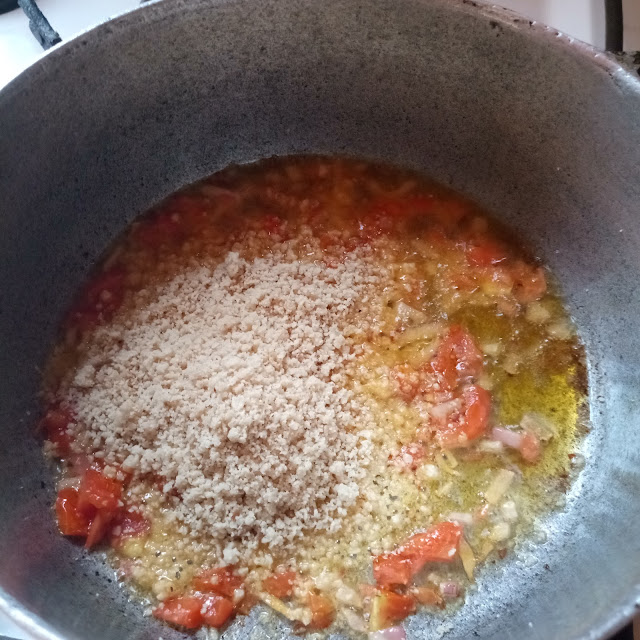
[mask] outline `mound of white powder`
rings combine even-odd
[[[370,418],[348,387],[346,368],[358,352],[345,334],[352,333],[355,319],[380,281],[380,273],[365,256],[354,254],[332,269],[321,263],[287,259],[284,249],[248,262],[231,252],[216,268],[192,263],[167,282],[136,293],[132,301],[108,324],[100,327],[87,337],[78,366],[63,380],[59,392],[77,415],[76,440],[85,450],[134,472],[134,478],[151,473],[164,479],[164,492],[176,496],[172,502],[176,517],[196,535],[204,535],[226,551],[226,561],[233,561],[235,542],[255,548],[258,543],[274,548],[289,544],[305,530],[334,531],[359,494],[358,483],[370,458]]]

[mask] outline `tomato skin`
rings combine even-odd
[[[292,596],[295,582],[297,578],[296,572],[289,569],[288,571],[278,572],[266,578],[262,583],[263,589],[272,595],[278,598],[287,598]]]
[[[403,620],[416,611],[416,602],[411,596],[398,594],[392,591],[382,591],[373,599],[370,618],[370,631],[378,631],[390,627]]]
[[[176,596],[166,600],[152,612],[154,617],[177,626],[183,627],[187,629],[196,629],[203,625],[203,615],[201,611],[204,604],[203,598],[192,596]]]
[[[234,591],[242,586],[244,580],[239,576],[235,575],[232,565],[225,567],[207,570],[194,577],[192,584],[195,589],[199,591],[215,593],[215,594],[228,597],[233,597]]]
[[[230,619],[234,611],[234,607],[231,601],[227,598],[223,596],[211,595],[204,600],[204,604],[201,609],[204,623],[205,624],[215,628],[220,628]]]
[[[68,432],[69,425],[74,422],[74,417],[70,410],[60,407],[52,407],[46,413],[41,421],[40,426],[47,440],[55,445],[56,453],[61,457],[67,457],[71,452],[72,437]]]
[[[310,594],[307,598],[307,604],[311,611],[312,617],[311,622],[306,628],[317,630],[328,628],[332,623],[335,616],[335,610],[333,605],[329,599],[324,596],[315,594]]]
[[[103,540],[109,529],[113,518],[113,514],[107,511],[102,510],[98,510],[92,520],[87,535],[84,547],[88,550]]]
[[[469,332],[460,325],[452,325],[440,345],[431,366],[438,377],[442,387],[446,389],[453,389],[464,379],[478,376],[482,372],[483,364],[483,356]]]
[[[69,536],[85,536],[88,534],[90,525],[90,518],[78,508],[78,504],[79,500],[78,491],[72,488],[64,488],[59,491],[56,502],[55,507],[59,529],[62,535]]]
[[[485,433],[490,412],[491,400],[490,392],[477,385],[469,385],[463,389],[463,396],[465,404],[464,422],[462,428],[468,440],[474,440],[481,436]]]
[[[416,574],[429,562],[451,562],[457,554],[462,531],[461,527],[457,524],[452,522],[443,522],[433,526],[426,532],[413,535],[402,545],[392,552],[373,557],[373,573],[375,581],[382,587],[389,587],[393,585],[407,585]]]
[[[96,509],[114,514],[119,510],[122,491],[122,483],[115,478],[111,478],[106,476],[95,468],[88,468],[81,481],[79,491],[79,508],[90,512],[92,507]]]

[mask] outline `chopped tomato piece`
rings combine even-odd
[[[86,536],[89,530],[90,520],[78,507],[79,496],[77,491],[71,487],[59,490],[55,506],[59,530],[63,535],[72,536]]]
[[[204,601],[202,598],[193,596],[176,596],[168,599],[152,611],[155,617],[175,625],[189,629],[196,629],[203,625],[203,615],[201,611],[203,607]]]
[[[85,548],[90,549],[101,541],[106,536],[113,518],[113,513],[106,511],[98,510],[92,520],[85,543]]]
[[[541,446],[539,438],[534,434],[530,432],[527,432],[523,434],[520,446],[520,452],[524,460],[529,463],[535,463],[539,460],[541,453]]]
[[[489,419],[491,404],[491,397],[488,391],[477,385],[468,385],[462,389],[463,407],[463,413],[456,422],[447,423],[439,428],[437,435],[438,441],[443,448],[454,448],[464,446],[468,443],[482,436],[486,431]]]
[[[233,597],[234,591],[242,586],[243,581],[241,577],[235,574],[232,565],[227,567],[212,569],[204,571],[193,579],[193,587],[199,591],[210,592],[229,597]]]
[[[202,609],[202,613],[205,624],[215,628],[220,628],[226,623],[233,614],[234,608],[232,601],[223,596],[215,595],[211,595],[206,598]]]
[[[547,285],[544,271],[541,267],[536,268],[519,260],[512,269],[512,276],[514,280],[514,294],[518,301],[522,303],[529,303],[540,299],[546,291]]]
[[[296,580],[297,576],[296,572],[291,570],[280,572],[278,572],[268,577],[263,581],[262,585],[265,591],[278,598],[285,598],[290,597],[293,593],[294,584]]]
[[[472,266],[485,267],[501,263],[508,258],[506,248],[501,244],[494,240],[487,238],[482,238],[467,246],[466,251],[467,259]]]
[[[370,631],[378,631],[393,626],[415,612],[416,608],[415,600],[410,595],[402,595],[389,591],[383,591],[373,599],[369,623]]]
[[[122,484],[118,479],[105,476],[103,473],[93,468],[89,468],[85,473],[81,481],[79,492],[79,508],[91,511],[91,507],[100,510],[114,514],[119,510],[122,491]]]
[[[462,532],[461,528],[458,524],[451,522],[442,522],[430,528],[427,532],[415,534],[393,552],[373,557],[373,572],[376,582],[381,586],[385,587],[393,585],[407,585],[426,563],[433,562],[448,562],[454,559],[457,553]]]
[[[310,594],[307,598],[307,604],[311,610],[312,618],[311,622],[307,628],[318,630],[328,628],[332,623],[335,616],[335,610],[331,601],[324,596],[315,594]]]
[[[69,425],[75,421],[70,410],[60,407],[55,407],[49,409],[43,418],[40,424],[47,440],[55,445],[57,454],[63,457],[70,455],[71,449],[72,438],[68,431]]]
[[[469,385],[463,389],[463,395],[465,406],[464,420],[462,426],[464,432],[469,440],[476,439],[485,433],[488,421],[490,411],[491,397],[488,391],[481,387],[476,385]]]
[[[422,567],[418,560],[410,553],[405,554],[402,547],[391,553],[384,554],[374,557],[373,562],[373,572],[374,578],[380,586],[405,585],[409,584],[414,575],[418,573]]]
[[[113,546],[119,546],[125,539],[144,536],[148,534],[151,528],[151,523],[141,513],[134,511],[123,511],[117,515],[113,521],[111,530],[110,543]]]
[[[444,601],[440,592],[436,588],[430,587],[416,587],[411,589],[411,593],[417,601],[419,603],[426,606],[431,606],[444,607]]]
[[[462,530],[459,524],[452,522],[446,521],[433,526],[426,532],[413,535],[404,546],[409,553],[418,558],[424,564],[431,562],[448,562],[453,560],[457,554],[460,541],[462,534]]]
[[[453,325],[441,343],[432,364],[432,368],[439,378],[441,385],[448,389],[454,389],[461,380],[477,376],[481,373],[483,365],[483,357],[473,338],[466,329],[458,325]]]

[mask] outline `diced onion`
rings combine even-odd
[[[503,363],[503,367],[506,372],[514,376],[518,371],[519,367],[521,363],[521,356],[511,352],[505,356]]]
[[[450,401],[441,403],[434,406],[429,409],[430,415],[437,420],[446,420],[448,416],[456,412],[459,412],[462,406],[462,401],[459,399],[455,399]]]
[[[496,525],[493,528],[490,535],[491,539],[496,542],[500,542],[506,540],[510,535],[511,530],[510,525],[506,522],[501,522]]]
[[[522,434],[516,432],[502,427],[494,427],[491,433],[491,437],[495,440],[501,442],[505,445],[512,448],[519,449],[522,442]]]
[[[523,416],[520,425],[524,430],[532,433],[538,436],[539,440],[545,442],[550,440],[557,435],[557,430],[550,420],[536,413],[528,413]]]
[[[463,535],[460,540],[459,551],[464,570],[469,580],[473,579],[474,572],[476,564],[476,560],[472,549],[466,540]]]
[[[64,489],[70,488],[75,489],[79,489],[81,478],[79,477],[67,477],[60,480],[57,485],[59,490]]]
[[[373,632],[369,632],[368,636],[369,640],[406,640],[406,633],[403,627],[399,626],[396,626],[385,629]]]
[[[471,513],[461,512],[451,512],[447,518],[450,521],[457,522],[458,524],[471,526],[473,523],[473,517]]]
[[[339,586],[335,593],[335,596],[338,601],[343,604],[359,607],[362,603],[361,599],[358,593],[353,589],[343,584],[344,585]]]
[[[483,439],[478,444],[478,450],[484,453],[490,453],[499,454],[503,452],[504,448],[503,443],[497,440],[493,440]]]
[[[494,505],[500,501],[509,488],[515,476],[514,472],[506,469],[502,469],[497,472],[487,490],[485,493],[485,498],[488,503]]]
[[[458,461],[452,452],[448,450],[442,450],[442,457],[453,470],[459,465]]]
[[[460,594],[460,588],[458,582],[449,581],[445,581],[440,584],[440,591],[444,598],[457,598]]]
[[[553,338],[560,340],[567,340],[571,338],[572,333],[571,328],[567,322],[560,320],[549,325],[547,329],[549,335]]]
[[[362,633],[367,631],[367,625],[363,617],[351,609],[342,609],[342,614],[350,628],[357,632],[361,632]]]
[[[416,325],[425,323],[427,316],[422,312],[408,305],[402,301],[399,301],[396,306],[395,312],[396,312],[395,318],[397,323],[404,325]],[[423,339],[437,335],[437,330],[431,331],[430,335],[425,335],[424,331],[418,332],[414,338],[406,341],[405,343],[411,342],[419,339]],[[416,329],[423,329],[423,327],[427,327],[440,326],[436,325],[424,325],[420,327],[416,327]]]
[[[502,515],[506,521],[513,522],[517,520],[518,518],[517,508],[515,502],[511,500],[507,500],[509,501],[504,502],[501,508]]]
[[[300,609],[294,609],[289,607],[280,599],[265,592],[260,592],[257,597],[274,610],[282,615],[290,621],[304,621],[304,611]]]

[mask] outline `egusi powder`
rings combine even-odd
[[[411,172],[355,160],[323,157],[289,157],[229,168],[167,199],[135,222],[113,246],[68,313],[45,375],[43,428],[46,454],[61,461],[56,513],[61,534],[82,539],[87,548],[106,548],[119,576],[145,601],[149,613],[179,628],[222,628],[260,602],[290,621],[297,632],[338,629],[356,635],[403,638],[402,621],[419,608],[439,609],[465,596],[480,562],[509,553],[520,537],[530,535],[539,516],[557,505],[570,473],[584,421],[582,347],[544,268],[501,228],[471,203]]]

